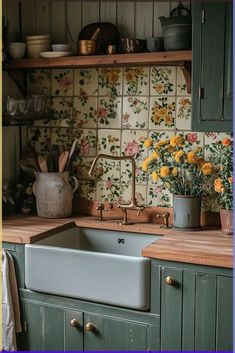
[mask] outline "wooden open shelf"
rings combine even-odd
[[[182,66],[185,61],[192,61],[192,51],[173,51],[171,52],[161,52],[147,53],[125,54],[103,55],[77,56],[64,57],[56,58],[42,58],[13,60],[8,64],[8,69],[12,69],[16,70],[20,69],[47,68],[74,67],[94,67],[118,65],[122,66],[129,65],[173,65]]]
[[[39,69],[42,68],[63,68],[90,67],[131,66],[129,65],[140,66],[148,65],[167,66],[177,66],[181,68],[185,78],[188,93],[191,93],[191,70],[192,50],[186,51],[179,51],[163,52],[145,53],[125,54],[103,55],[77,56],[54,58],[38,58],[14,60],[9,62],[7,69],[17,73],[15,70]]]

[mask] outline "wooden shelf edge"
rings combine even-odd
[[[190,61],[192,60],[192,51],[191,50],[187,51],[158,52],[150,53],[123,54],[105,55],[77,56],[68,57],[56,58],[45,59],[47,58],[23,59],[10,61],[8,66],[8,70],[32,69],[41,68],[48,68],[71,67],[76,67],[109,66],[144,65],[157,65],[176,65],[181,66],[183,62]]]

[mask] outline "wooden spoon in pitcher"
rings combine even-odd
[[[62,173],[65,169],[65,167],[69,157],[69,152],[67,151],[65,151],[60,154],[58,162],[59,166],[59,172]]]

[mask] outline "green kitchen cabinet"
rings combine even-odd
[[[200,1],[192,1],[193,40],[192,51],[193,51],[192,70],[192,129],[196,131],[232,131],[233,107],[233,50],[232,46],[233,38],[233,5],[232,1]]]
[[[23,326],[24,330],[23,334],[19,335],[18,345],[18,349],[34,351],[34,350],[43,351],[57,350],[58,351],[66,351],[119,350],[141,350],[145,351],[149,350],[150,341],[149,339],[151,327],[149,324],[143,323],[97,314],[67,309],[62,306],[47,305],[44,303],[28,300],[22,300]]]
[[[188,351],[221,351],[223,350],[232,351],[233,345],[233,322],[232,318],[233,308],[233,283],[232,270],[195,265],[183,264],[158,261],[159,266],[158,281],[161,293],[159,306],[161,321],[161,350],[165,351],[169,350]]]

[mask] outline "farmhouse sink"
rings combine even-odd
[[[36,291],[97,302],[140,310],[148,310],[150,303],[150,260],[141,256],[141,251],[145,246],[158,239],[161,236],[134,233],[74,227],[70,229],[57,233],[35,243],[25,245],[25,280],[26,288]]]

